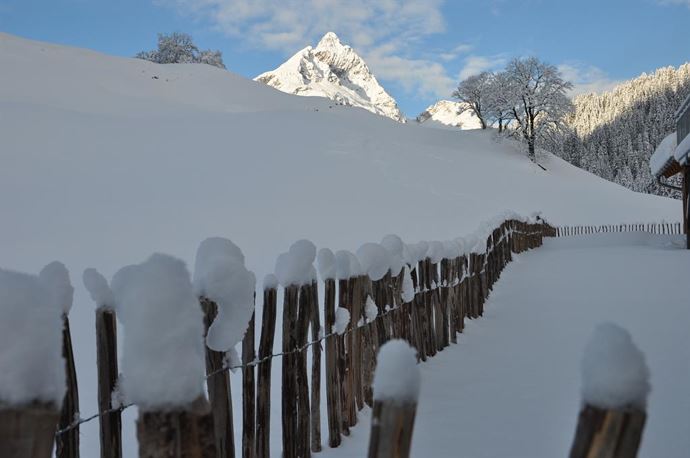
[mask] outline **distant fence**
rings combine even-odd
[[[321,414],[326,414],[328,427],[326,444],[335,448],[358,422],[358,412],[366,406],[373,406],[372,384],[378,348],[390,339],[404,339],[417,350],[418,358],[423,362],[457,341],[457,334],[463,332],[466,319],[481,318],[488,294],[513,255],[542,245],[543,238],[558,236],[558,230],[540,219],[527,223],[510,218],[488,232],[488,238],[450,259],[431,259],[429,255],[415,264],[409,264],[395,276],[390,271],[376,281],[365,275],[323,281],[323,304],[319,304],[318,281],[285,287],[283,292],[281,353],[272,353],[277,319],[277,287],[270,286],[263,290],[263,313],[257,327],[253,317],[245,334],[240,362],[228,363],[223,354],[206,349],[210,412],[191,410],[177,417],[171,412],[140,414],[137,433],[141,456],[234,457],[237,450],[244,457],[269,457],[270,451],[271,429],[271,367],[273,358],[282,357],[281,389],[282,451],[284,457],[305,457],[322,450]],[[79,434],[79,425],[97,418],[101,421],[101,457],[121,457],[121,412],[131,405],[114,405],[111,396],[116,384],[117,364],[115,311],[97,309],[97,343],[99,386],[99,413],[80,419],[74,403],[64,404],[61,417],[75,419],[69,422],[62,420],[55,436],[60,457],[78,457],[78,448],[63,446],[75,442]],[[242,444],[235,445],[229,369],[242,369]],[[216,304],[200,297],[207,330],[216,312]],[[321,397],[322,342],[325,347],[325,411]],[[75,380],[68,391],[78,400]],[[347,310],[350,320],[343,324],[341,309]],[[257,329],[260,334],[258,353],[254,346]],[[307,350],[311,352],[311,367],[308,371]],[[17,453],[9,457],[37,456]]]
[[[679,222],[662,222],[660,223],[635,223],[611,225],[597,225],[567,226],[562,226],[556,227],[556,237],[605,233],[638,232],[646,232],[652,234],[683,234],[683,225]]]

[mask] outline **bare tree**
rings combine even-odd
[[[453,93],[453,97],[467,104],[480,121],[483,130],[487,128],[487,120],[485,112],[485,102],[490,89],[491,73],[487,72],[483,72],[477,75],[471,76],[461,82]]]
[[[509,63],[506,70],[507,82],[507,89],[510,94],[510,100],[515,102],[512,108],[512,115],[515,125],[515,131],[527,144],[529,158],[535,162],[535,146],[537,142],[548,141],[555,132],[563,128],[563,117],[572,110],[572,103],[566,95],[567,91],[572,88],[572,83],[565,81],[556,67],[545,63],[534,57],[515,59]]]
[[[499,133],[502,133],[505,129],[509,120],[513,115],[513,109],[517,102],[515,97],[516,91],[512,90],[510,86],[510,80],[506,72],[500,72],[491,75],[488,89],[484,104],[484,111],[488,119],[493,123],[497,123]]]

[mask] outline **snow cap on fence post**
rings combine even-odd
[[[316,247],[310,240],[303,239],[297,241],[291,245],[288,251],[279,255],[276,261],[275,274],[280,284],[285,288],[294,285],[299,286],[311,282],[314,275],[313,268],[313,264],[316,257]]]
[[[34,401],[52,403],[56,409],[60,408],[66,389],[65,363],[62,354],[63,309],[56,301],[56,295],[38,276],[0,269],[0,359],[0,403],[16,406],[28,405]]]
[[[273,274],[266,274],[263,281],[263,288],[264,290],[269,289],[275,289],[278,287],[279,283],[277,277]]]
[[[596,327],[586,347],[581,365],[582,377],[582,394],[584,403],[593,406],[606,409],[614,409],[628,407],[636,407],[644,409],[650,388],[649,379],[649,372],[643,352],[636,346],[627,330],[613,323],[603,323]]]
[[[362,268],[356,256],[352,253],[346,250],[340,250],[335,253],[336,270],[337,278],[340,280],[346,280],[353,277],[356,277],[362,274]]]
[[[402,240],[399,236],[392,234],[382,237],[381,245],[388,251],[389,255],[391,275],[398,276],[402,270],[405,263],[404,254],[404,248],[405,246]]]
[[[39,279],[45,286],[49,292],[53,305],[61,309],[63,315],[68,315],[73,303],[74,288],[71,284],[68,270],[60,261],[53,261],[45,266],[39,273]]]
[[[112,291],[107,281],[103,275],[94,268],[88,268],[84,270],[82,278],[85,287],[98,308],[104,307],[108,308],[113,306],[114,300]]]
[[[330,249],[326,248],[322,248],[318,251],[317,258],[317,262],[318,266],[319,274],[322,280],[326,280],[335,279],[336,273],[336,262],[334,253]]]
[[[375,243],[364,243],[357,251],[357,258],[364,273],[365,273],[369,276],[371,280],[376,281],[382,279],[390,269],[391,262],[389,253],[382,245]]]
[[[207,333],[206,343],[210,349],[217,351],[227,351],[242,340],[254,310],[254,296],[256,285],[255,275],[244,266],[245,259],[241,249],[228,239],[214,237],[203,240],[196,253],[195,267],[193,284],[195,294],[199,297],[205,297],[217,304],[218,313]]]
[[[119,270],[114,276],[111,283],[115,301],[115,308],[124,329],[124,340],[122,362],[122,387],[126,401],[135,403],[144,410],[162,410],[186,407],[202,395],[205,367],[203,337],[203,315],[193,288],[189,273],[183,261],[164,254],[155,254],[140,264],[127,266]]]
[[[416,350],[405,341],[400,339],[393,339],[382,345],[378,353],[373,385],[373,394],[376,401],[384,400],[402,404],[412,403],[416,404],[420,389],[421,377],[419,369],[417,365]]]

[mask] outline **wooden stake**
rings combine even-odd
[[[271,373],[272,363],[269,357],[273,351],[276,317],[277,290],[273,288],[266,288],[263,294],[263,304],[261,334],[259,349],[259,357],[261,361],[258,366],[257,395],[256,438],[256,452],[258,458],[270,458],[270,421],[271,399]]]
[[[212,429],[215,439],[215,448],[217,456],[223,458],[234,458],[235,454],[233,417],[230,381],[228,371],[226,370],[207,378],[207,386],[212,412]],[[205,346],[206,373],[210,374],[219,370],[224,366],[224,353],[212,350]],[[208,329],[217,315],[217,304],[209,299],[201,297],[200,303],[204,316],[205,337]],[[165,421],[178,421],[173,417],[167,417],[161,413],[159,418],[151,421],[162,422],[161,427],[169,428],[173,426],[166,426]]]
[[[388,400],[375,400],[372,416],[370,440],[368,454],[368,458],[406,458],[410,457],[411,443],[416,412],[416,404],[399,402]]]
[[[297,451],[297,402],[298,390],[295,384],[296,355],[289,353],[297,347],[295,330],[297,318],[299,287],[293,284],[284,289],[282,350],[285,354],[282,359],[282,429],[283,457],[292,458],[298,456]]]
[[[606,410],[586,405],[579,414],[578,424],[573,444],[570,453],[570,458],[633,458],[637,455],[646,419],[646,415],[644,411],[637,409]]]
[[[65,367],[67,390],[64,398],[60,415],[59,430],[71,425],[79,415],[79,405],[77,379],[71,336],[69,319],[67,315],[63,315],[63,344],[62,353],[65,360]],[[69,431],[56,437],[56,458],[75,458],[79,457],[79,427],[77,426]]]
[[[179,410],[167,411],[140,411],[137,423],[137,437],[139,444],[139,457],[144,458],[213,458],[217,456],[217,449],[212,432],[214,430],[213,419],[208,403],[205,399],[199,398],[191,406]]]
[[[321,439],[321,418],[320,414],[321,404],[321,354],[322,350],[321,343],[312,345],[311,397],[311,452],[319,452],[322,450]],[[311,285],[311,296],[310,300],[311,316],[311,335],[312,341],[316,341],[321,338],[323,331],[321,327],[320,314],[318,296],[318,283],[314,280]]]
[[[326,384],[327,406],[329,433],[329,447],[334,448],[339,446],[341,442],[340,428],[341,424],[340,389],[340,382],[338,369],[337,336],[331,335],[325,339],[326,361]],[[335,279],[325,279],[324,306],[324,322],[326,334],[330,334],[333,330],[335,322]]]
[[[114,311],[100,306],[96,311],[96,333],[97,355],[98,389],[98,401],[100,434],[101,458],[121,458],[122,454],[121,433],[121,411],[115,411],[105,414],[103,413],[112,409],[112,394],[116,386],[118,375],[116,317]]]
[[[4,458],[50,458],[52,454],[56,428],[61,414],[53,404],[33,404],[28,406],[7,408],[0,409],[0,456]]]
[[[242,344],[242,362],[244,366],[242,373],[243,415],[242,456],[245,458],[253,458],[255,455],[256,419],[256,401],[255,368],[253,365],[249,366],[255,359],[255,313],[252,313]]]

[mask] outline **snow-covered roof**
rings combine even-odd
[[[653,154],[650,158],[650,169],[655,176],[658,176],[664,173],[674,161],[674,155],[676,148],[676,132],[673,132],[665,137],[658,146]]]

